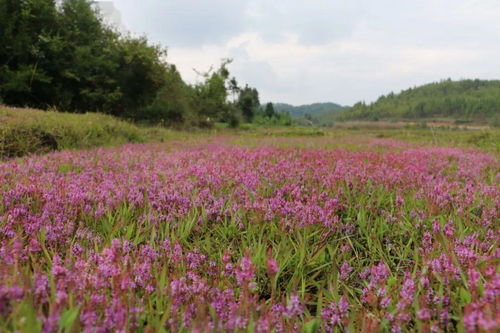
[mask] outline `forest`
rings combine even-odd
[[[379,97],[377,101],[369,104],[360,102],[338,116],[337,120],[418,120],[438,118],[445,118],[459,122],[481,122],[496,126],[500,125],[500,80],[465,80],[453,81],[448,79],[442,81],[428,84],[408,89],[397,94],[391,93]]]
[[[229,127],[236,127],[244,123],[253,123],[273,125],[291,125],[291,118],[286,112],[274,112],[272,104],[261,106],[257,89],[238,83],[228,70],[231,59],[223,59],[220,64],[203,73],[199,73],[199,81],[194,84],[185,83],[175,65],[168,62],[167,50],[164,46],[151,44],[146,37],[135,37],[120,33],[110,26],[106,25],[96,8],[87,0],[67,0],[59,4],[52,0],[1,0],[0,5],[0,94],[0,104],[76,113],[99,112],[133,121],[172,126],[210,127],[219,122]]]

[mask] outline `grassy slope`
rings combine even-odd
[[[81,114],[75,114],[14,108],[0,106],[0,158],[9,157],[17,157],[32,153],[42,153],[55,150],[69,149],[116,145],[126,143],[136,143],[149,141],[154,138],[160,140],[170,137],[172,132],[163,128],[150,127],[142,128],[107,115],[93,113]]]

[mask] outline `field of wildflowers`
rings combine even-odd
[[[327,138],[283,140],[259,139],[244,145],[230,138],[215,138],[204,142],[130,145],[81,151],[66,151],[0,162],[0,331],[45,332],[162,332],[354,332],[399,331],[448,332],[492,332],[500,330],[499,218],[500,196],[499,162],[494,154],[478,150],[411,144],[381,139],[349,145],[329,145]]]

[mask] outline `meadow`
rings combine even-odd
[[[500,330],[499,216],[500,198],[497,132],[420,129],[344,129],[328,130],[292,128],[184,135],[169,132],[166,142],[123,144],[117,141],[108,147],[72,146],[67,148],[86,148],[4,159],[0,164],[0,331],[43,332],[369,332],[383,331],[462,332],[494,332]]]

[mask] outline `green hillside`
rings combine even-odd
[[[309,114],[311,116],[317,116],[321,114],[330,113],[338,113],[335,111],[340,111],[345,109],[345,107],[335,103],[328,102],[326,103],[315,103],[306,105],[294,106],[289,104],[283,103],[275,103],[274,108],[276,111],[289,112],[292,118],[296,119],[301,118]]]
[[[408,89],[397,94],[391,93],[381,97],[375,102],[368,104],[360,102],[336,117],[339,120],[421,120],[446,119],[463,122],[486,123],[496,125],[500,122],[500,80],[477,80],[462,80],[458,81],[446,80]]]

